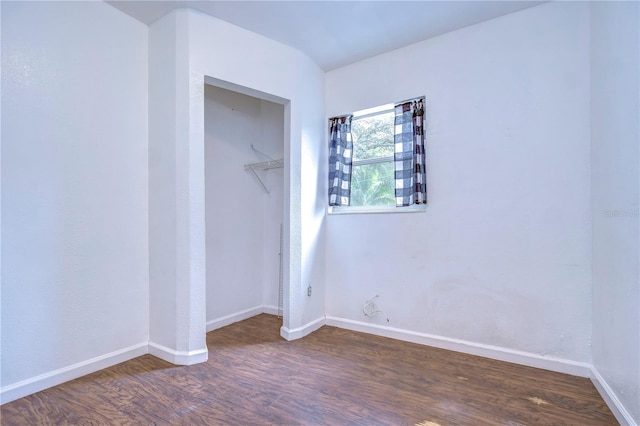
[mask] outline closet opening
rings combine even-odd
[[[285,105],[280,103],[210,84],[205,84],[204,96],[205,164],[206,280],[206,328],[207,332],[262,313],[277,315],[282,322],[284,314],[284,274],[285,251],[288,247],[284,238],[283,227],[288,225],[284,215],[285,129]]]

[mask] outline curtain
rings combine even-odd
[[[400,207],[415,204],[426,204],[425,142],[424,133],[424,98],[403,102],[395,106],[394,156],[395,172],[395,186],[396,206]]]
[[[348,206],[350,202],[351,178],[351,171],[353,148],[351,133],[351,126],[352,116],[329,118],[330,149],[329,164],[329,206]]]

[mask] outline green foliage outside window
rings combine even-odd
[[[375,206],[394,205],[395,201],[394,174],[393,162],[384,162],[375,164],[361,165],[353,168],[351,192],[351,206]]]
[[[351,206],[382,206],[395,204],[395,192],[394,169],[392,160],[394,149],[393,127],[394,113],[389,112],[364,118],[353,120],[352,126],[353,150],[354,148],[351,187]],[[364,160],[364,164],[357,164]]]

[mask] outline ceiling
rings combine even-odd
[[[172,10],[187,7],[197,10],[277,41],[304,52],[323,69],[327,71],[448,32],[543,3],[544,1],[374,1],[226,1],[203,0],[197,1],[115,0],[108,3],[145,24],[150,24]]]

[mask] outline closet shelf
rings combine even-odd
[[[245,170],[257,170],[255,169],[265,170],[284,167],[284,159],[280,159],[276,160],[270,160],[262,162],[256,163],[247,164],[244,166]]]
[[[256,172],[256,170],[266,170],[284,167],[284,159],[279,159],[277,160],[271,160],[257,163],[253,163],[244,165],[245,170],[251,171],[267,193],[271,193],[260,177]]]

